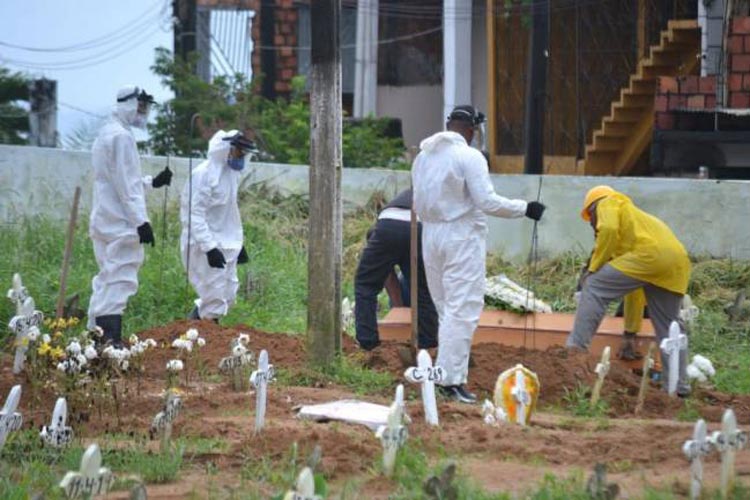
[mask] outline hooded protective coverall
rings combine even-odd
[[[236,129],[228,132],[219,129],[209,141],[208,158],[192,171],[192,207],[190,197],[190,181],[185,185],[181,198],[181,248],[183,261],[190,280],[199,297],[195,302],[201,319],[213,319],[226,315],[235,300],[239,284],[237,276],[237,260],[243,245],[243,232],[237,199],[237,194],[241,173],[228,167],[227,161],[231,145],[223,138],[237,135]],[[205,253],[217,247],[223,254],[226,261],[224,268],[210,267]]]
[[[99,271],[92,281],[92,292],[88,313],[88,328],[94,328],[97,316],[123,315],[128,299],[138,290],[138,271],[145,257],[136,228],[149,221],[146,209],[144,188],[152,186],[152,176],[142,176],[136,141],[130,127],[138,124],[137,99],[133,98],[117,104],[110,121],[102,128],[92,148],[92,160],[94,180],[93,199],[89,230]],[[136,87],[130,86],[120,90],[118,98],[130,93]]]
[[[472,339],[484,305],[487,214],[507,218],[520,218],[526,214],[527,201],[507,199],[496,194],[489,176],[487,161],[479,151],[468,146],[465,139],[455,131],[438,132],[420,143],[421,151],[415,160],[412,171],[415,209],[423,224],[422,245],[428,286],[439,316],[438,348],[437,364],[446,369],[447,377],[440,383],[445,386],[466,384],[469,358]]]
[[[679,321],[680,304],[688,286],[691,268],[689,258],[683,246],[666,224],[657,218],[637,208],[625,194],[614,192],[596,203],[596,234],[595,247],[589,266],[590,274],[584,284],[573,329],[567,341],[569,347],[587,348],[606,311],[606,305],[611,301],[626,295],[626,327],[635,329],[639,328],[645,302],[648,303],[650,316],[659,342],[668,335],[669,326],[672,321]],[[686,352],[681,356],[680,385],[685,384]],[[666,368],[668,358],[663,355],[662,360]]]

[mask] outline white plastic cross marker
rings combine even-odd
[[[376,433],[376,437],[380,439],[384,450],[383,455],[383,463],[386,476],[391,476],[393,472],[398,449],[404,444],[408,436],[408,432],[406,426],[402,424],[404,420],[403,385],[398,385],[395,397],[389,411],[388,420],[387,425],[379,427]]]
[[[42,324],[43,318],[43,314],[39,311],[35,310],[35,304],[33,298],[27,297],[21,306],[19,314],[13,317],[8,324],[9,329],[16,335],[15,343],[16,349],[13,370],[14,375],[20,373],[24,366],[26,353],[28,348],[28,333],[33,328],[37,328]]]
[[[89,446],[82,456],[80,471],[66,473],[59,486],[65,491],[66,495],[69,499],[82,498],[89,498],[99,495],[106,494],[115,482],[115,477],[108,468],[101,467],[102,460],[100,450],[98,445],[94,443]]]
[[[44,443],[54,447],[59,448],[69,444],[73,438],[73,431],[71,427],[66,425],[67,421],[67,403],[65,398],[62,397],[57,399],[54,409],[51,422],[49,426],[44,426],[40,434]]]
[[[737,451],[745,447],[748,441],[747,434],[737,429],[736,418],[733,410],[727,409],[723,414],[721,431],[715,431],[709,439],[712,444],[721,455],[721,498],[726,499],[734,487],[735,475],[735,456]]]
[[[230,376],[233,390],[238,391],[247,390],[247,379],[243,374],[247,372],[243,368],[251,366],[254,362],[253,353],[247,350],[241,342],[236,340],[232,344],[232,355],[222,358],[219,364],[219,371],[224,374]],[[237,354],[235,354],[235,349],[238,349]]]
[[[683,452],[687,458],[691,463],[691,479],[690,500],[699,500],[701,492],[703,479],[703,470],[702,459],[712,451],[712,446],[711,442],[707,437],[706,423],[702,418],[696,422],[692,440],[686,441],[683,446]]]
[[[409,382],[421,384],[421,391],[426,422],[430,425],[437,426],[439,423],[435,393],[435,383],[440,382],[445,378],[445,373],[442,367],[432,365],[432,360],[429,354],[426,350],[420,350],[417,357],[417,367],[408,368],[405,372],[405,377]]]
[[[654,357],[656,349],[656,346],[655,342],[650,342],[646,357],[644,358],[641,379],[637,401],[637,403],[634,411],[635,415],[639,415],[643,408],[645,402],[646,390],[647,392],[650,377],[650,373],[654,365]]]
[[[273,365],[269,364],[268,355],[267,350],[262,350],[258,359],[258,369],[253,372],[250,378],[250,382],[256,389],[255,433],[259,433],[263,429],[265,421],[265,416],[267,400],[267,385],[274,379],[275,373]]]
[[[661,341],[660,348],[665,355],[668,362],[668,392],[672,397],[676,392],[678,383],[680,366],[680,353],[687,350],[688,344],[687,336],[681,332],[681,328],[677,322],[673,321],[670,325],[669,332],[669,337]]]
[[[516,422],[523,426],[526,426],[526,418],[529,407],[531,404],[531,396],[526,387],[526,378],[521,370],[515,372],[515,384],[511,392],[512,395],[516,403]]]
[[[169,450],[169,444],[172,432],[172,424],[176,419],[182,407],[182,399],[176,395],[170,390],[166,397],[164,409],[157,414],[154,418],[151,425],[150,432],[152,439],[156,434],[160,434],[161,438],[161,449],[165,452]]]
[[[8,299],[14,302],[16,306],[16,314],[20,314],[21,307],[28,296],[29,298],[28,290],[23,285],[20,274],[16,273],[13,276],[12,284],[12,288],[8,290],[7,295]]]
[[[284,500],[320,500],[319,496],[315,494],[314,476],[312,471],[309,467],[305,467],[300,473],[297,480],[293,491],[288,491],[284,497]]]
[[[610,347],[606,346],[602,352],[601,361],[596,366],[595,371],[597,375],[597,379],[594,385],[590,402],[590,405],[593,407],[597,404],[600,398],[601,389],[605,378],[610,369]]]
[[[18,430],[22,427],[23,421],[22,415],[16,410],[20,401],[22,389],[20,384],[13,386],[6,399],[3,407],[0,413],[0,451],[1,451],[9,434]]]

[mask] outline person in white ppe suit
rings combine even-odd
[[[238,288],[237,264],[245,264],[249,260],[243,244],[243,229],[240,217],[237,195],[246,152],[253,148],[253,144],[235,130],[228,131],[218,130],[209,141],[208,158],[193,170],[191,178],[185,186],[181,198],[181,222],[182,226],[181,243],[182,257],[190,282],[199,296],[188,319],[210,319],[216,321],[226,314],[235,301]]]
[[[438,386],[440,391],[450,399],[473,404],[477,397],[466,390],[471,343],[484,305],[487,215],[506,218],[518,218],[526,216],[535,220],[540,219],[545,208],[540,202],[505,198],[496,194],[489,176],[487,161],[481,152],[469,146],[472,141],[475,129],[483,120],[483,115],[470,106],[458,106],[451,112],[444,132],[438,132],[420,143],[420,152],[414,162],[412,170],[415,209],[423,225],[422,246],[428,286],[437,310],[439,319],[437,364],[446,370],[446,377]]]
[[[143,244],[154,244],[154,237],[146,209],[144,194],[146,188],[158,188],[170,184],[172,175],[167,167],[155,177],[142,175],[136,141],[131,127],[145,128],[153,98],[142,89],[133,85],[127,85],[118,90],[116,107],[110,120],[102,128],[92,147],[92,160],[94,181],[93,198],[89,230],[99,271],[92,281],[92,292],[88,313],[88,328],[100,327],[103,332],[103,340],[117,345],[121,344],[122,317],[128,300],[138,290],[138,272],[144,258]]]

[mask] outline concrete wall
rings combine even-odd
[[[487,95],[488,79],[487,70],[488,64],[486,28],[487,20],[485,15],[487,2],[484,0],[473,0],[472,29],[472,54],[471,89],[472,103],[475,108],[481,111],[486,115],[488,114]]]
[[[443,97],[441,85],[389,86],[379,85],[377,91],[377,116],[399,117],[402,121],[404,140],[407,147],[418,146],[421,140],[442,129],[444,125],[442,115]]]
[[[540,255],[545,257],[571,250],[587,254],[593,242],[592,230],[578,215],[584,194],[590,187],[605,182],[632,197],[636,204],[669,224],[691,254],[750,259],[750,181],[705,181],[688,179],[622,178],[547,176],[542,179],[541,199],[549,208],[538,230]],[[90,158],[88,153],[29,147],[0,146],[0,223],[15,222],[26,216],[43,215],[61,219],[67,218],[75,185],[82,185],[84,211],[90,206],[91,187]],[[390,196],[409,186],[409,173],[375,169],[345,169],[343,180],[345,208],[364,205],[374,191],[381,191]],[[533,225],[528,219],[508,220],[491,218],[487,249],[516,260],[527,259]],[[308,192],[308,168],[303,166],[252,163],[246,168],[243,186],[264,182],[286,194]],[[497,192],[508,197],[536,200],[540,177],[519,175],[492,175]],[[169,193],[170,203],[177,203],[177,194],[185,183],[188,166],[187,159],[170,159],[175,176]],[[157,173],[167,162],[162,157],[148,157],[143,160],[143,173]],[[159,189],[149,194],[150,210],[160,210],[164,191]]]

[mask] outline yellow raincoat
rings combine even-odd
[[[589,272],[596,272],[607,263],[628,276],[643,281],[679,294],[685,294],[687,290],[691,266],[686,250],[668,227],[660,220],[636,207],[628,197],[620,193],[615,193],[599,201],[596,207],[596,238],[594,251],[589,266]],[[634,318],[627,320],[639,308],[642,316],[642,305],[645,301],[642,292],[637,291],[626,296],[626,310],[631,306],[626,317],[626,323],[634,324]]]

